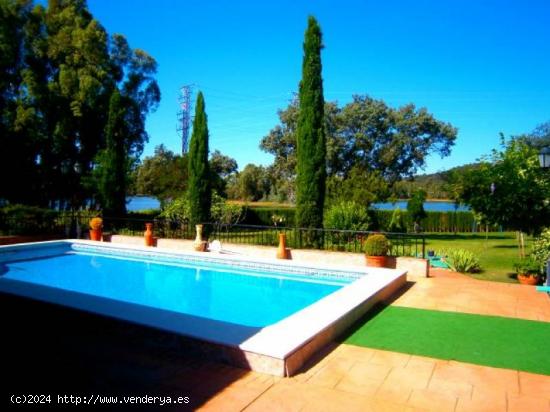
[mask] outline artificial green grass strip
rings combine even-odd
[[[498,317],[390,306],[374,311],[356,325],[356,329],[343,341],[348,344],[449,360],[453,360],[494,367],[511,369],[550,375],[550,323],[544,322]]]

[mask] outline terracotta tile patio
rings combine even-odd
[[[2,300],[2,313],[21,313],[17,320],[5,326],[10,331],[7,347],[4,340],[1,360],[12,376],[11,389],[16,388],[18,383],[67,391],[82,387],[105,393],[114,391],[118,394],[190,396],[192,403],[171,410],[196,409],[218,411],[507,411],[550,411],[550,376],[507,370],[334,343],[298,375],[291,378],[278,378],[207,361],[183,354],[181,348],[160,333],[153,338],[141,328],[87,315],[68,313],[61,308],[37,309],[40,304],[10,298]],[[550,323],[550,298],[545,294],[535,292],[533,287],[477,281],[461,275],[436,270],[434,278],[419,279],[402,295],[394,301],[394,305],[531,319]],[[66,379],[57,382],[51,379],[51,367],[66,374]],[[25,357],[7,356],[14,351],[25,353]]]

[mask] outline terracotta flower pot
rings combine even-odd
[[[151,223],[146,223],[145,226],[146,226],[146,230],[144,233],[145,245],[148,246],[154,246],[154,241],[152,228],[153,224]]]
[[[370,267],[386,267],[387,265],[387,256],[366,256],[366,265]]]
[[[527,285],[536,285],[538,284],[540,279],[538,275],[533,275],[525,274],[527,275],[521,274],[517,274],[517,278],[520,284]]]
[[[90,229],[89,234],[90,232],[90,240],[95,241],[101,241],[102,239],[102,229]]]
[[[277,251],[276,257],[279,259],[290,259],[290,251],[286,246],[286,234],[284,233],[279,233],[279,245]]]

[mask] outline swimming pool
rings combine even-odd
[[[394,283],[394,288],[403,281],[404,275],[397,272],[385,273],[386,279],[366,271],[299,265],[293,262],[285,262],[238,257],[224,257],[190,252],[186,253],[83,241],[57,241],[0,247],[0,291],[55,303],[150,326],[226,347],[229,358],[244,359],[250,368],[286,376],[306,360],[303,353],[289,365],[289,359],[303,348],[311,353],[312,344],[323,333],[328,336],[327,330],[334,327],[347,312],[354,311],[366,301],[364,294],[366,289],[379,291]],[[341,314],[344,301],[348,311]]]

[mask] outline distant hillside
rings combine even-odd
[[[396,183],[394,190],[394,194],[397,198],[406,199],[410,198],[412,192],[419,189],[426,191],[428,199],[449,199],[452,197],[448,191],[452,175],[459,175],[470,169],[477,167],[479,163],[473,163],[452,168],[445,171],[429,174],[422,174],[414,176],[412,180],[407,180]]]

